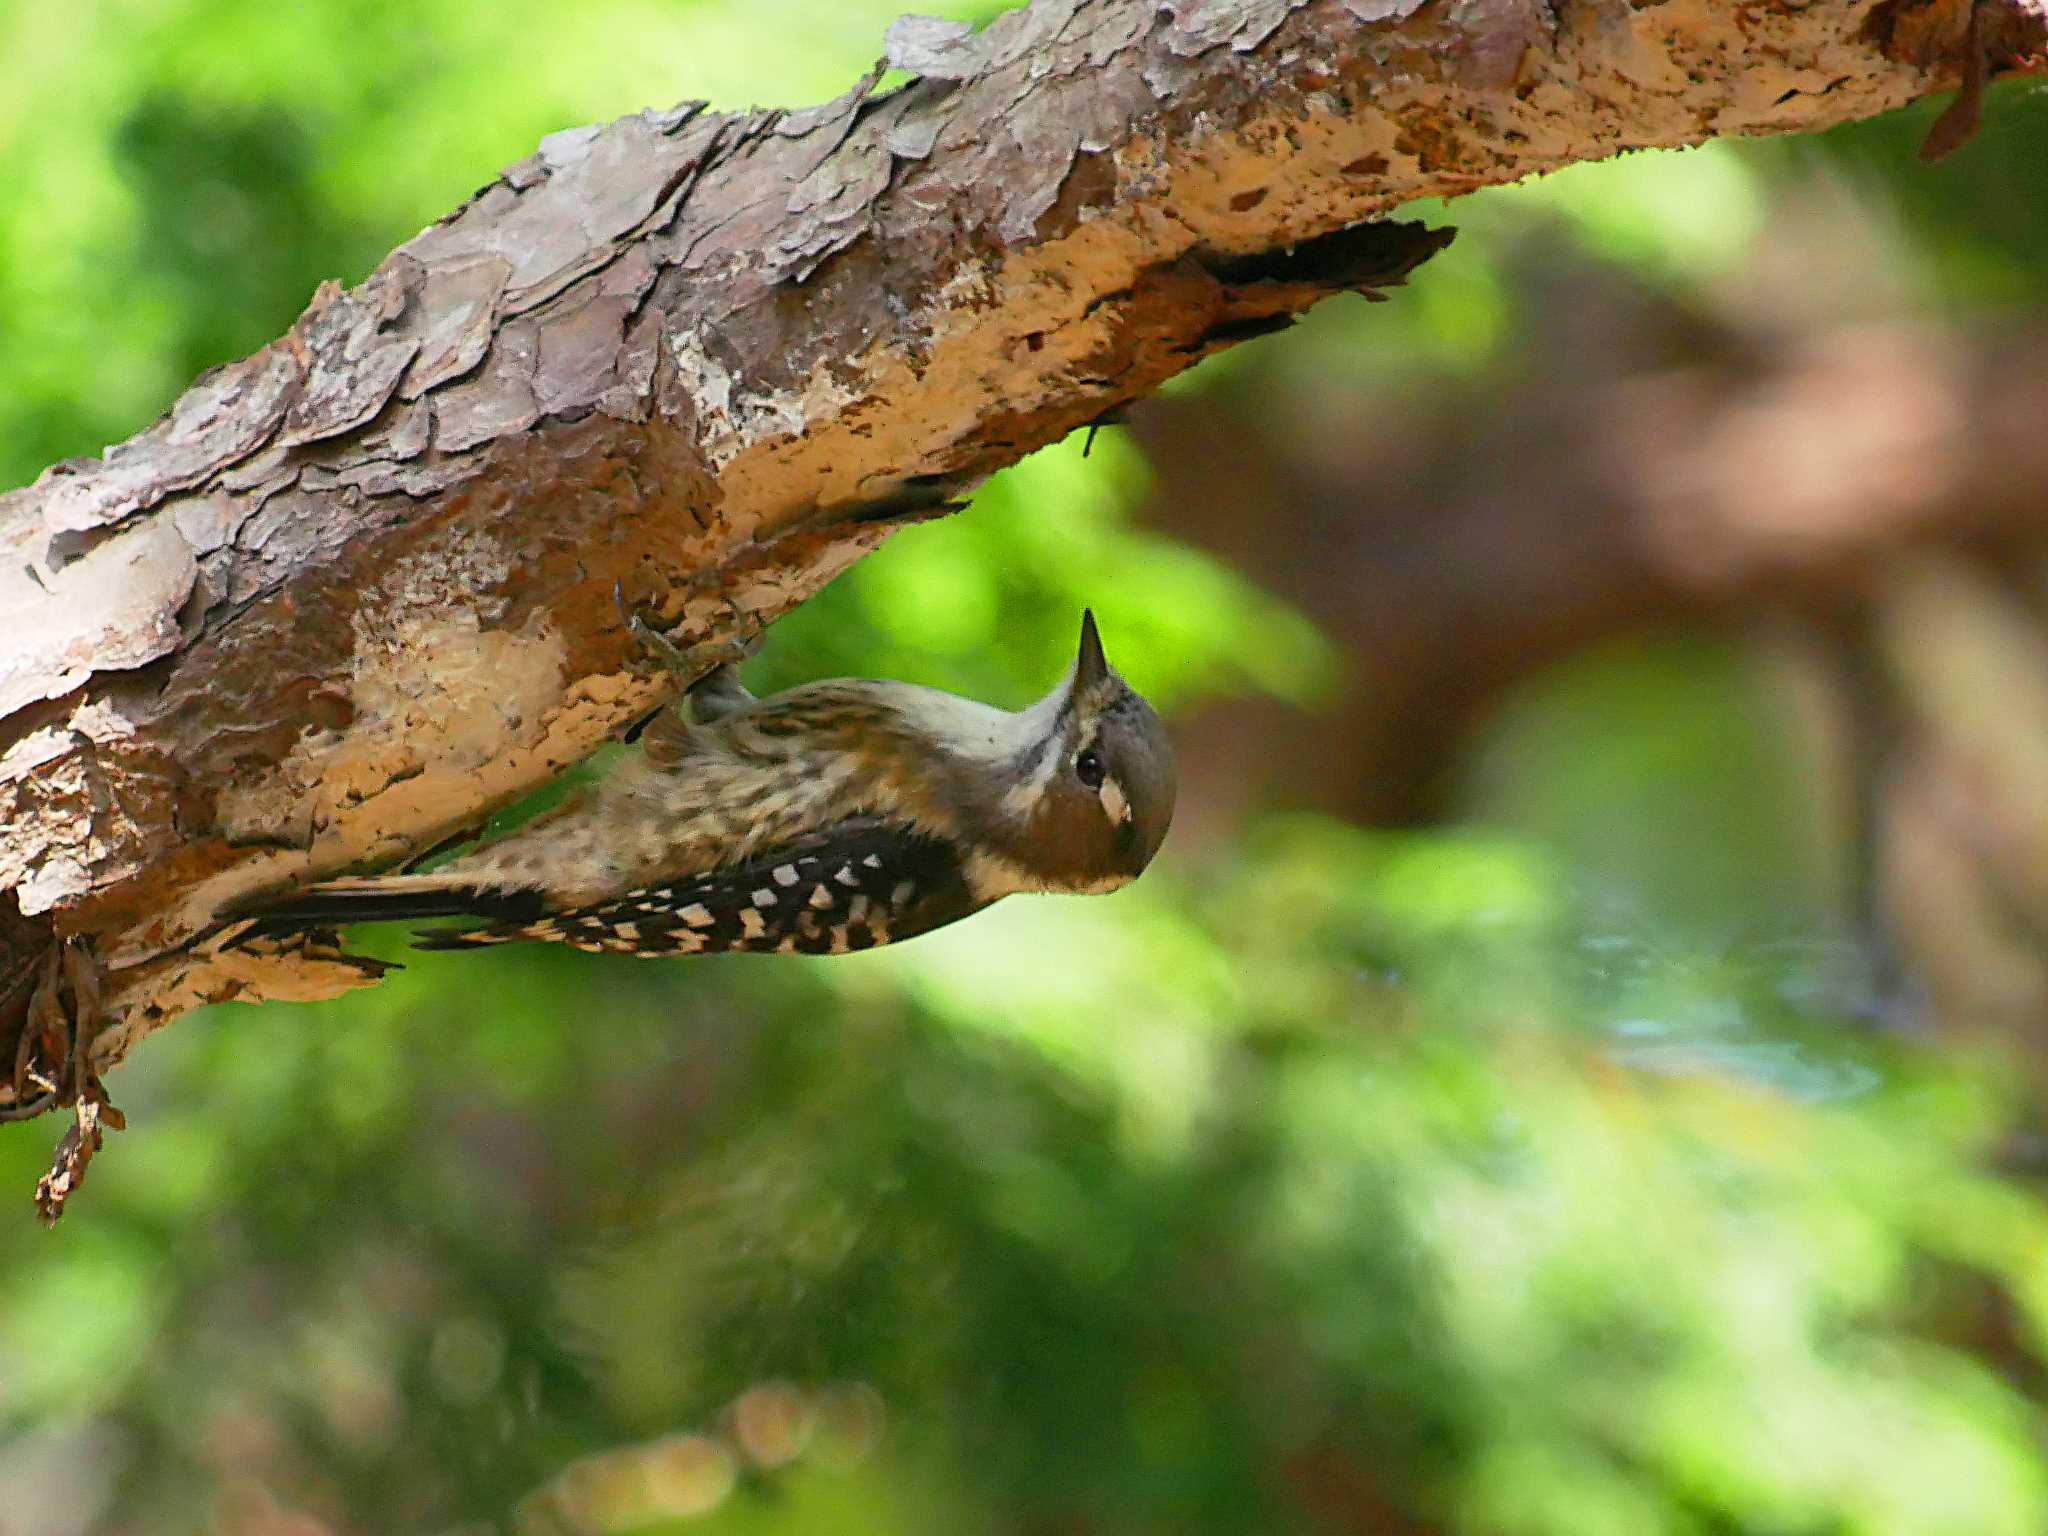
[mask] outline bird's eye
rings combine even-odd
[[[1075,759],[1074,770],[1080,781],[1090,790],[1099,788],[1104,780],[1104,764],[1100,753],[1091,747],[1080,752]]]

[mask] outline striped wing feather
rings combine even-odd
[[[972,896],[957,858],[946,843],[895,823],[860,817],[763,853],[748,862],[567,911],[532,916],[508,914],[479,928],[425,933],[415,939],[416,949],[443,950],[530,940],[557,942],[592,951],[654,956],[721,952],[846,953],[900,940],[962,918],[981,906]]]

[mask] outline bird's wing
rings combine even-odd
[[[650,956],[740,951],[818,954],[845,953],[900,940],[962,918],[984,904],[973,896],[957,856],[949,844],[900,823],[860,816],[769,850],[744,862],[569,910],[536,915],[475,913],[495,918],[478,929],[425,933],[414,940],[420,949],[452,949],[526,940],[561,942],[586,950]]]

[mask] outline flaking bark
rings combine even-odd
[[[819,108],[721,115],[692,104],[553,135],[347,292],[325,286],[285,338],[198,381],[159,423],[97,459],[60,464],[0,506],[0,1050],[20,1027],[29,987],[59,935],[89,938],[108,974],[95,1069],[186,1007],[232,996],[328,996],[364,978],[347,965],[182,953],[223,905],[258,888],[414,853],[550,777],[659,702],[665,682],[631,665],[613,584],[692,643],[773,620],[907,520],[1233,342],[1275,328],[1325,295],[1396,280],[1441,241],[1409,226],[1357,227],[1410,199],[1454,194],[1633,147],[1816,128],[1891,108],[1959,79],[1970,8],[1945,0],[1728,6],[1717,0],[1576,0],[1039,0],[980,31],[911,17],[890,28],[887,59],[921,78],[878,97],[873,75]],[[1975,27],[1997,70],[2044,50],[2041,0],[2000,0]]]

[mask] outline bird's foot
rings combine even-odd
[[[641,618],[627,610],[620,585],[615,583],[615,602],[629,631],[645,652],[672,674],[686,690],[698,684],[722,667],[736,666],[756,653],[763,637],[759,631],[745,638],[735,637],[682,647]]]

